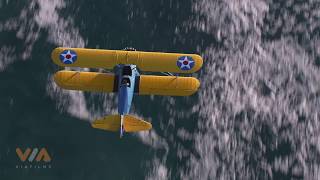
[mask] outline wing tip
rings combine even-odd
[[[56,72],[53,76],[53,79],[56,84],[60,87],[62,86],[62,81],[61,80],[62,76],[61,78],[62,74],[61,71]]]
[[[198,55],[199,54],[194,54],[194,58],[196,62],[196,66],[194,70],[193,69],[192,73],[195,72],[199,71],[203,65],[203,60],[202,56]]]

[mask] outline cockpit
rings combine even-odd
[[[125,76],[132,76],[132,70],[130,66],[124,66],[122,71],[122,75]]]
[[[130,87],[131,83],[130,84],[130,79],[127,77],[123,77],[121,82],[121,86],[125,86]]]

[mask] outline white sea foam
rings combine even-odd
[[[153,130],[148,131],[144,131],[137,133],[138,138],[145,144],[151,146],[152,148],[159,149],[163,149],[167,151],[169,150],[168,144],[167,144],[166,140],[162,138],[152,129]]]
[[[149,180],[165,180],[169,179],[168,175],[170,174],[168,171],[167,167],[165,166],[164,162],[162,162],[157,158],[155,157],[152,162],[151,172],[146,176],[146,179]]]
[[[85,47],[85,41],[79,33],[79,30],[73,22],[73,17],[62,17],[59,15],[59,11],[67,6],[63,0],[32,0],[26,7],[22,9],[19,16],[11,18],[0,24],[0,31],[12,31],[16,32],[16,37],[19,39],[24,41],[24,47],[23,51],[20,55],[13,48],[2,47],[0,52],[2,57],[1,62],[1,70],[3,70],[13,62],[20,59],[27,60],[31,55],[35,42],[39,39],[41,30],[44,30],[48,32],[48,43],[52,43],[58,46],[73,47]],[[98,115],[91,109],[94,107],[87,107],[86,103],[86,99],[83,92],[67,91],[61,89],[57,87],[52,80],[52,77],[48,77],[47,92],[57,102],[57,106],[61,110],[65,110],[73,116],[85,120],[91,120]],[[79,70],[86,70],[84,69],[76,69]],[[50,62],[50,59],[46,60]]]
[[[263,1],[211,1],[203,0],[195,3],[195,11],[206,17],[195,22],[198,29],[212,35],[222,43],[225,49],[220,49],[213,46],[206,49],[205,56],[204,74],[201,78],[202,85],[199,92],[200,103],[194,107],[202,117],[198,124],[199,131],[195,135],[194,147],[197,155],[190,154],[188,167],[181,171],[181,178],[186,179],[250,179],[273,178],[276,173],[289,174],[288,176],[305,177],[313,180],[319,173],[319,166],[307,160],[320,153],[317,143],[320,139],[319,112],[320,98],[319,69],[313,65],[314,56],[306,51],[305,47],[298,43],[295,38],[286,37],[268,42],[261,41],[262,22],[270,6]],[[288,28],[296,28],[297,22],[282,20]],[[278,150],[286,154],[282,156],[274,155]],[[303,11],[309,11],[308,7]],[[310,51],[318,51],[314,48]],[[317,147],[314,151],[310,149]],[[313,44],[318,42],[313,40]]]
[[[149,168],[149,172],[146,176],[146,179],[150,179],[163,180],[169,179],[170,172],[169,171],[165,164],[167,157],[169,149],[169,147],[167,141],[156,133],[154,129],[149,131],[140,132],[137,134],[139,139],[145,144],[148,145],[154,149],[159,150],[161,149],[165,151],[161,158],[159,158],[155,155],[151,161]]]
[[[39,6],[39,10],[36,14],[34,18],[37,23],[40,27],[46,28],[49,33],[49,41],[56,44],[60,46],[69,47],[85,47],[85,41],[79,33],[78,28],[74,25],[72,17],[68,17],[64,18],[59,15],[58,10],[65,8],[65,2],[62,0],[38,0],[36,1]]]
[[[89,110],[87,109],[84,94],[79,91],[74,91],[64,90],[57,86],[53,79],[51,75],[50,75],[48,80],[47,91],[51,98],[56,100],[57,102],[57,108],[61,111],[67,111],[71,115],[80,119],[86,120],[90,120],[91,116]]]
[[[13,63],[16,57],[15,53],[13,52],[15,52],[15,48],[10,46],[4,46],[0,47],[0,72],[5,70],[11,63]]]
[[[64,18],[59,15],[58,10],[65,8],[65,2],[62,0],[35,0],[34,2],[40,7],[36,14],[35,12],[34,21],[40,28],[45,28],[48,32],[48,41],[55,44],[59,46],[72,47],[84,47],[85,43],[78,30],[73,23],[72,18]],[[50,76],[48,83],[48,87],[47,89],[52,98],[57,101],[57,104],[60,110],[65,110],[73,116],[82,119],[86,120],[90,120],[94,116],[90,112],[88,108],[86,103],[86,99],[83,92],[77,91],[69,91],[63,90],[55,85],[55,84]]]

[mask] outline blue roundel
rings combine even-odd
[[[73,64],[77,59],[77,55],[75,51],[71,50],[64,50],[60,55],[59,57],[62,63],[67,64]]]
[[[195,64],[195,61],[191,58],[193,57],[187,56],[182,56],[178,58],[177,62],[177,66],[182,70],[189,70],[193,68]]]

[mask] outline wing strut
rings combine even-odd
[[[120,117],[121,122],[120,125],[120,138],[122,138],[124,130],[123,125],[123,121],[124,117],[122,114]]]
[[[173,73],[167,72],[160,72],[163,74],[169,76],[176,76],[172,74]]]

